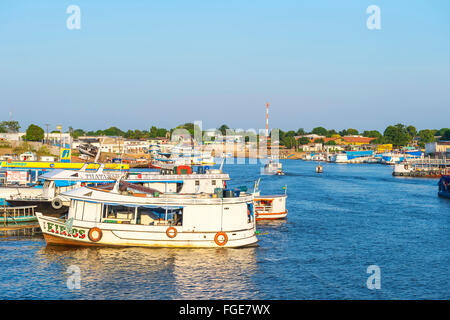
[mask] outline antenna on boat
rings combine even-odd
[[[222,169],[225,161],[225,158],[222,158],[222,161],[219,169],[222,173]]]
[[[259,189],[259,185],[261,178],[258,178],[257,182],[256,180],[254,185],[254,189],[253,193],[254,193]]]
[[[94,160],[94,163],[97,163],[99,159],[101,151],[101,142],[100,144],[100,148],[99,146],[98,151]]]
[[[121,173],[118,178],[117,178],[114,186],[112,190],[113,193],[119,193],[120,189],[118,188],[120,188],[120,184],[121,180],[123,180],[125,176],[125,174],[123,173]]]

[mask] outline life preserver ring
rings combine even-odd
[[[398,174],[401,176],[405,175],[401,172],[401,173]]]
[[[214,240],[217,245],[220,246],[224,246],[228,241],[228,236],[223,232],[219,232],[217,233],[216,234]]]
[[[62,208],[63,205],[61,200],[58,198],[54,198],[51,202],[52,207],[57,210]]]
[[[90,229],[88,233],[88,238],[93,242],[98,242],[102,237],[102,233],[101,229],[97,228],[98,227],[94,227]]]
[[[173,238],[176,237],[177,233],[177,229],[174,227],[170,227],[166,230],[166,234],[169,238]]]

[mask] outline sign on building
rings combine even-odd
[[[13,183],[26,184],[28,181],[27,171],[7,171],[7,182]]]
[[[60,159],[61,162],[71,162],[71,149],[66,148],[62,148],[61,150]]]

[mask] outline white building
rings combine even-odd
[[[439,142],[426,143],[425,146],[425,153],[426,155],[435,154],[440,154],[445,155],[450,158],[450,141],[437,141]]]
[[[5,141],[21,141],[23,136],[26,134],[24,133],[0,133],[0,140]]]

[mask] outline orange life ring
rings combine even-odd
[[[177,229],[173,227],[169,227],[166,231],[166,235],[170,238],[174,238],[177,234]]]
[[[98,242],[102,237],[102,233],[101,229],[97,228],[98,227],[94,227],[90,229],[88,233],[88,238],[93,242]]]
[[[216,233],[214,240],[217,245],[219,246],[223,246],[228,242],[228,238],[226,234],[227,233],[221,232],[217,232],[219,233]],[[221,240],[219,240],[220,235],[221,236],[224,238]]]

